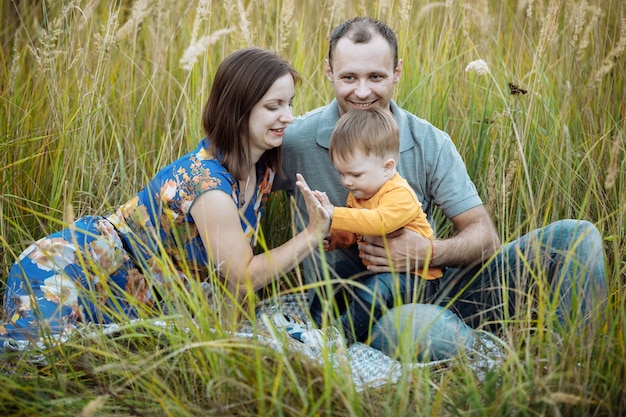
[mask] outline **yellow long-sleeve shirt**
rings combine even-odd
[[[357,199],[350,193],[347,198],[346,207],[335,207],[332,219],[330,249],[342,248],[350,246],[363,236],[383,236],[404,227],[414,231],[429,239],[434,239],[434,234],[420,203],[415,193],[404,178],[397,173],[386,182],[377,193],[367,200]],[[425,268],[413,272],[426,279],[436,279],[442,277],[442,271],[438,268]]]

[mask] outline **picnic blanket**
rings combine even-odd
[[[403,363],[364,343],[354,343],[345,349],[329,351],[322,355],[319,350],[285,335],[276,334],[277,330],[267,318],[276,313],[283,313],[299,319],[306,325],[311,325],[306,309],[306,298],[299,294],[290,294],[262,301],[255,310],[256,318],[255,322],[250,321],[243,324],[238,331],[231,334],[232,338],[260,342],[277,351],[287,351],[292,352],[315,365],[323,366],[330,362],[332,366],[342,373],[348,371],[357,390],[379,387],[397,382],[405,372],[418,368],[442,369],[452,365],[457,358],[426,362]],[[466,361],[468,360],[478,379],[485,380],[487,373],[497,368],[506,357],[502,342],[493,335],[483,332],[477,332],[474,347],[463,353]],[[49,345],[43,341],[35,343],[27,341],[16,341],[10,340],[4,342],[3,348],[5,352],[23,352],[31,363],[44,365],[46,361],[45,355],[36,353],[36,349],[45,350]],[[97,326],[95,330],[93,325],[86,326],[82,329],[75,329],[84,337],[93,337],[101,335],[112,335],[120,333],[127,324],[120,323]],[[177,325],[170,320],[156,318],[149,320],[151,326],[160,327],[166,330]],[[55,337],[57,342],[62,343],[77,334],[73,333]],[[130,322],[147,321],[143,319]]]
[[[350,369],[353,382],[357,390],[380,387],[384,385],[396,383],[401,377],[403,373],[416,368],[427,368],[440,369],[451,365],[457,358],[425,362],[403,363],[366,344],[358,342],[350,345],[345,351],[333,351],[321,356],[319,350],[306,345],[294,339],[266,336],[274,331],[266,318],[278,312],[285,313],[302,321],[310,326],[310,319],[305,310],[307,305],[306,298],[299,294],[290,294],[266,300],[259,304],[256,309],[256,333],[252,323],[243,326],[237,337],[254,338],[264,341],[278,349],[290,349],[298,352],[312,362],[321,365],[326,361],[330,361],[336,369]],[[493,335],[485,332],[476,332],[476,340],[473,347],[464,353],[478,379],[484,380],[488,372],[496,369],[506,356],[502,342]],[[264,331],[259,332],[259,326],[263,327]]]

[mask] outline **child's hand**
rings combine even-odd
[[[334,206],[331,203],[326,193],[318,190],[314,190],[313,193],[315,197],[320,203],[328,212],[332,218],[334,210]]]

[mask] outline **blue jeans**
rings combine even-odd
[[[503,246],[490,261],[463,268],[448,268],[440,280],[426,282],[430,287],[423,292],[426,297],[412,300],[412,304],[393,309],[383,315],[373,327],[371,345],[388,353],[394,352],[402,334],[407,334],[406,324],[411,326],[410,335],[430,334],[428,342],[415,340],[416,344],[427,343],[434,358],[440,353],[450,352],[450,328],[458,329],[458,339],[454,346],[468,345],[467,327],[482,328],[496,332],[523,307],[534,301],[529,294],[547,296],[556,306],[556,319],[565,326],[574,321],[577,325],[593,323],[600,315],[608,295],[601,235],[595,226],[587,221],[561,220],[531,232]],[[326,254],[326,263],[331,267],[330,278],[352,276],[351,271],[362,269],[356,251],[344,250]],[[309,296],[313,319],[321,323],[320,312],[327,301],[332,299],[331,286],[322,284]],[[432,314],[432,308],[426,304],[434,304],[448,309],[456,315],[458,322],[451,326],[451,315]],[[320,260],[313,257],[305,267],[305,276],[316,279],[315,264]],[[543,288],[542,283],[534,280],[536,273],[545,273],[549,281],[549,288]],[[415,317],[425,317],[433,320],[419,320]]]
[[[411,274],[400,274],[382,273],[384,274],[367,275],[354,279],[349,285],[341,286],[340,291],[335,293],[335,299],[342,298],[347,308],[340,308],[339,324],[349,343],[356,342],[363,342],[368,339],[372,325],[385,313],[393,307],[409,303],[413,297],[413,293],[420,291],[421,277]],[[321,310],[316,310],[314,315],[318,323],[322,312]]]
[[[535,302],[529,294],[543,297],[555,305],[556,318],[562,325],[588,323],[600,315],[608,295],[601,235],[595,226],[587,221],[561,220],[529,233],[517,240],[504,245],[494,258],[484,264],[462,269],[449,267],[442,280],[435,303],[448,306],[471,327],[497,331],[505,321],[515,316],[521,306],[525,308]],[[534,280],[536,276],[546,276],[550,288],[544,288],[543,282]]]

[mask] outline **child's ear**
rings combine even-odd
[[[385,170],[394,170],[396,166],[396,160],[393,158],[388,158],[388,159],[384,161],[384,165],[383,165]]]

